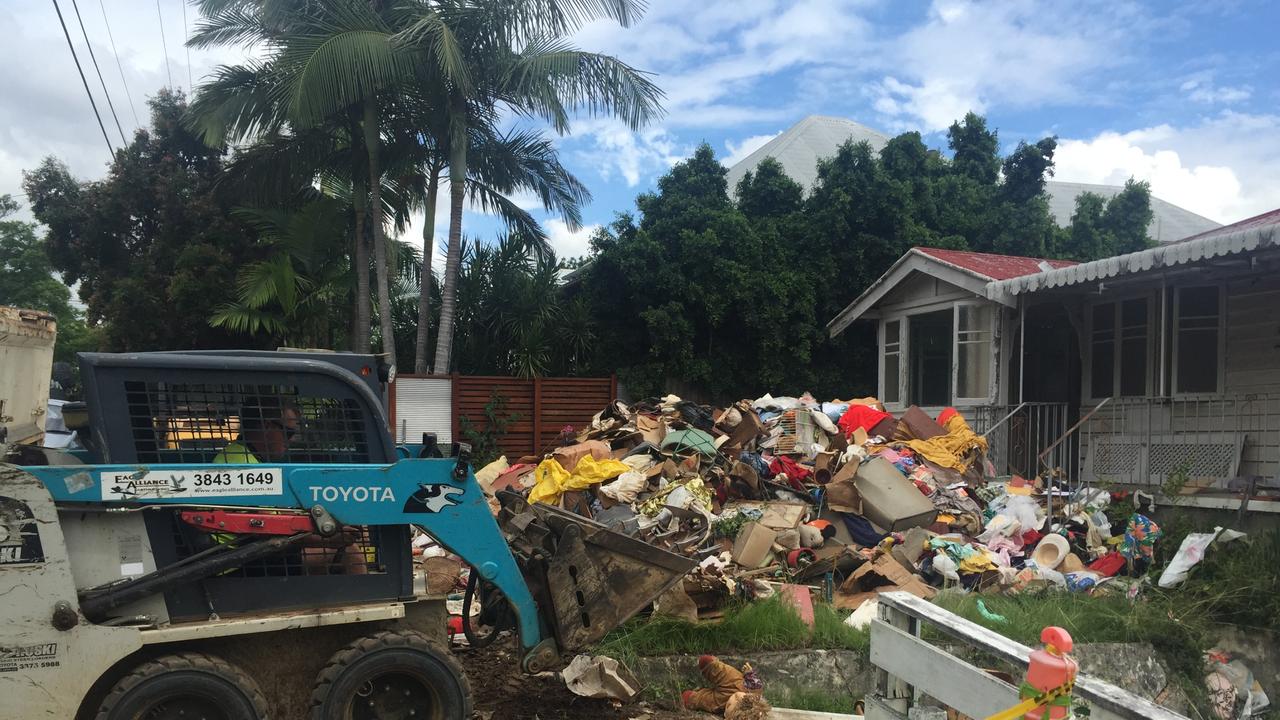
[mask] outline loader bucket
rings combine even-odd
[[[502,498],[503,510],[498,520],[530,586],[562,653],[575,651],[592,644],[636,614],[677,583],[696,565],[695,561],[610,530],[596,522],[547,505],[529,503],[514,495]]]

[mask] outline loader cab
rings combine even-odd
[[[389,464],[397,460],[382,401],[383,377],[377,357],[347,353],[202,351],[139,353],[83,353],[80,358],[88,415],[86,463],[118,465],[256,463],[266,469],[302,464],[339,465]],[[249,612],[412,596],[413,592],[408,528],[403,526],[353,527],[353,542],[343,547],[307,547],[164,593],[165,614],[172,620]],[[145,532],[157,569],[180,562],[208,548],[217,536],[189,526],[175,510],[151,510],[143,514]],[[122,496],[103,499],[128,501],[129,488],[121,487]]]

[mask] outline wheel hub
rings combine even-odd
[[[356,694],[351,714],[352,720],[435,720],[437,708],[433,692],[423,681],[412,675],[401,673],[387,673],[375,677],[364,684]]]

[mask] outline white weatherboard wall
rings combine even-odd
[[[423,433],[435,433],[441,446],[452,442],[452,388],[450,378],[426,378],[400,377],[395,380],[395,425],[393,436],[396,442],[420,443]]]

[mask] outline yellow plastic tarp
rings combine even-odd
[[[962,416],[957,413],[949,418],[943,425],[947,433],[927,440],[913,439],[903,443],[934,464],[964,473],[968,470],[972,451],[976,449],[985,454],[987,450],[987,439],[974,433]]]
[[[629,466],[617,460],[609,458],[598,460],[588,455],[581,458],[572,473],[567,472],[555,459],[549,458],[542,461],[535,470],[535,484],[530,493],[529,502],[555,505],[559,503],[564,492],[582,490],[591,486],[616,477],[630,470]]]

